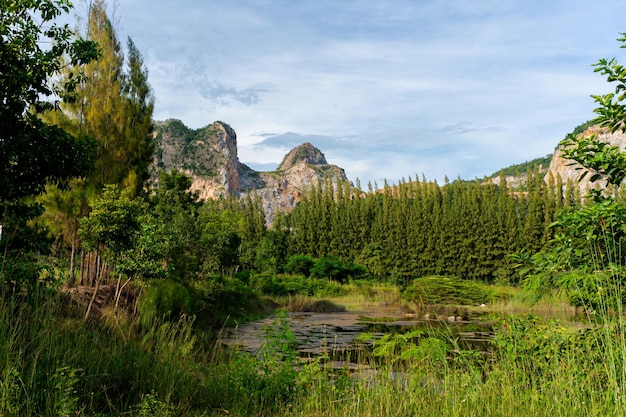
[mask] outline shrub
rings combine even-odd
[[[302,275],[306,277],[310,276],[312,267],[314,266],[314,260],[311,256],[305,255],[295,255],[288,258],[287,263],[284,268],[285,272],[294,275]]]
[[[414,301],[420,304],[449,304],[472,305],[486,303],[489,299],[489,293],[485,290],[481,284],[473,281],[464,281],[455,277],[432,276],[415,279],[412,284],[403,291],[403,298],[406,300]]]
[[[178,282],[170,280],[155,281],[143,292],[138,302],[138,309],[141,315],[141,323],[145,326],[151,326],[155,319],[161,319],[169,320],[180,317],[183,313],[188,314],[193,314],[194,300],[193,293],[184,285]]]
[[[258,285],[263,294],[271,296],[291,296],[295,295],[310,296],[323,296],[327,297],[334,296],[341,296],[347,294],[347,289],[337,282],[324,279],[306,278],[300,275],[277,276],[273,277],[263,276],[257,276],[257,280],[261,278]]]
[[[262,304],[258,297],[258,293],[253,289],[236,279],[227,279],[224,282],[213,287],[206,300],[208,303],[208,310],[221,321],[225,321],[227,317],[234,318],[243,317],[257,312],[263,309]]]
[[[311,276],[317,278],[328,278],[342,283],[347,281],[350,278],[359,279],[364,277],[366,273],[366,269],[363,267],[350,262],[344,262],[333,255],[328,255],[316,260],[312,269],[311,270]]]

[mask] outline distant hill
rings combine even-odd
[[[272,223],[275,213],[279,211],[289,212],[300,199],[301,194],[320,181],[324,183],[328,178],[334,183],[348,180],[343,169],[327,162],[323,153],[310,143],[301,144],[289,152],[275,171],[265,172],[255,171],[238,160],[235,130],[226,123],[218,121],[199,129],[189,129],[180,120],[170,119],[155,123],[156,152],[150,169],[152,181],[157,182],[160,170],[179,170],[192,178],[192,190],[197,191],[202,199],[217,198],[226,194],[242,197],[249,193],[255,193],[261,197],[268,225]],[[528,161],[506,167],[487,177],[487,181],[498,183],[502,172],[511,187],[523,185],[528,171],[545,174],[546,182],[550,172],[554,177],[560,176],[564,184],[568,179],[578,182],[581,171],[562,158],[558,146],[554,153]],[[619,133],[611,134],[587,121],[571,131],[577,135],[597,134],[599,138],[626,149],[626,135]],[[590,185],[584,181],[579,184],[582,192]]]
[[[592,184],[588,179],[592,176],[581,177],[585,170],[582,166],[568,159],[563,158],[562,148],[558,144],[553,154],[522,163],[509,166],[491,175],[486,180],[496,184],[500,182],[500,173],[503,172],[508,185],[515,187],[523,186],[528,170],[544,175],[544,179],[547,183],[551,177],[556,180],[560,180],[563,185],[570,182],[578,187],[581,195],[585,195],[592,187],[605,189],[608,185],[601,179]],[[601,141],[617,147],[626,152],[626,134],[619,131],[613,133],[609,130],[596,124],[592,120],[581,124],[574,129],[569,135],[588,137],[594,135]]]
[[[197,191],[201,199],[214,199],[224,195],[243,197],[248,193],[255,193],[262,198],[267,223],[271,224],[277,211],[289,212],[300,199],[301,193],[320,181],[324,182],[328,179],[335,183],[348,180],[343,169],[327,162],[322,152],[310,143],[299,145],[288,153],[274,172],[257,172],[239,161],[237,153],[237,139],[235,130],[226,123],[218,121],[199,129],[190,129],[179,120],[168,120],[155,122],[154,137],[156,141],[156,151],[150,171],[152,181],[158,182],[159,171],[177,170],[192,178],[192,190]]]
[[[532,160],[517,164],[512,165],[502,169],[493,174],[488,177],[492,178],[497,177],[502,174],[508,177],[511,176],[521,176],[525,174],[529,171],[533,171],[537,169],[541,172],[545,172],[549,166],[553,156],[553,154],[549,154],[543,157],[536,158]]]
[[[560,178],[564,185],[569,180],[578,185],[582,195],[586,194],[590,188],[599,188],[606,189],[607,183],[601,179],[593,183],[589,181],[591,175],[581,178],[585,170],[580,164],[575,163],[571,160],[563,158],[562,152],[562,148],[558,147],[555,151],[547,174],[546,175],[552,174],[554,178]],[[626,151],[626,134],[620,131],[612,133],[609,129],[601,127],[590,122],[588,122],[576,128],[573,134],[588,137],[595,135],[598,140],[620,148],[622,152]]]

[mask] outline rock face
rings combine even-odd
[[[545,177],[547,181],[551,173],[555,179],[560,177],[564,185],[569,179],[580,187],[581,195],[585,195],[591,187],[605,187],[605,181],[597,181],[593,184],[588,181],[589,175],[579,181],[580,177],[584,171],[581,165],[571,160],[563,158],[562,148],[558,147],[555,151],[547,173]],[[601,142],[606,142],[614,146],[619,147],[622,151],[626,149],[626,134],[620,132],[612,133],[609,130],[601,128],[598,126],[591,126],[580,134],[584,137],[588,137],[595,134]]]
[[[303,162],[310,165],[327,165],[327,162],[324,156],[319,149],[316,148],[311,144],[307,142],[295,148],[286,155],[278,168],[279,171],[285,171],[290,169],[299,163]]]
[[[272,224],[276,211],[289,212],[299,200],[301,193],[321,181],[328,179],[335,183],[347,180],[344,170],[334,165],[328,164],[322,152],[309,143],[299,145],[287,154],[275,172],[258,172],[239,162],[237,151],[236,133],[228,124],[219,121],[197,130],[188,129],[180,120],[171,119],[155,123],[156,152],[150,170],[152,180],[156,182],[160,171],[178,170],[193,179],[191,189],[198,192],[201,199],[214,199],[227,194],[244,197],[248,192],[261,196],[267,224]]]

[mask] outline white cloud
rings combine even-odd
[[[589,66],[599,58],[619,55],[618,33],[624,30],[622,19],[626,6],[610,0],[557,0],[550,2],[534,0],[409,0],[365,2],[355,0],[302,2],[236,0],[176,3],[159,0],[119,0],[124,36],[131,35],[144,55],[157,100],[155,118],[176,117],[195,129],[221,119],[237,130],[240,160],[262,166],[277,165],[297,139],[317,139],[329,162],[344,167],[351,179],[392,181],[423,173],[429,178],[481,177],[507,165],[545,155],[575,126],[593,116],[591,94],[606,91],[606,84]]]

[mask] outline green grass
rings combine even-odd
[[[479,305],[487,302],[491,300],[491,295],[485,284],[473,281],[462,280],[455,277],[441,276],[430,276],[416,279],[403,291],[403,298],[407,301],[420,305],[446,304],[447,305]]]
[[[0,415],[30,416],[87,415],[115,415],[139,413],[143,401],[149,398],[152,405],[157,401],[175,406],[182,411],[210,406],[211,398],[204,390],[204,369],[200,366],[201,350],[195,346],[195,337],[192,333],[192,321],[187,318],[175,323],[161,323],[142,333],[137,320],[128,318],[123,312],[107,311],[99,321],[90,322],[66,316],[60,312],[62,299],[45,302],[40,308],[32,309],[27,305],[0,303],[0,365]]]
[[[293,336],[281,316],[266,328],[267,339],[261,355],[226,349],[209,338],[188,318],[144,328],[136,316],[106,308],[99,319],[86,322],[65,305],[67,300],[53,298],[36,308],[6,301],[0,304],[0,415],[15,416],[277,416],[288,415],[311,416],[596,416],[624,415],[621,394],[625,385],[626,353],[622,328],[610,323],[585,329],[568,328],[559,322],[525,315],[530,309],[512,316],[505,314],[528,307],[520,290],[503,287],[480,287],[492,297],[487,309],[493,312],[498,331],[491,353],[459,350],[453,337],[438,339],[428,332],[377,337],[373,347],[350,357],[358,362],[341,371],[325,356],[301,364],[293,349]],[[345,294],[325,302],[320,297],[291,295],[292,303],[324,303],[323,308],[351,305],[356,309],[374,305],[400,306],[402,299],[398,288],[383,284],[359,281],[344,285]],[[538,311],[565,305],[568,298],[558,295],[535,307]],[[477,293],[473,287],[465,293]]]

